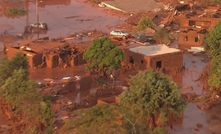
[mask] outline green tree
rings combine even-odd
[[[142,120],[138,122],[134,122],[126,117],[124,117],[125,115],[126,110],[121,111],[121,108],[115,105],[103,104],[99,104],[91,108],[85,109],[80,109],[73,112],[73,117],[75,118],[67,120],[62,128],[62,133],[66,134],[70,134],[74,133],[79,134],[90,134],[94,133],[99,134],[167,134],[165,130],[162,128],[158,128],[151,130],[153,129],[148,128]]]
[[[51,108],[50,103],[48,100],[44,100],[44,98],[40,93],[38,90],[37,85],[34,81],[28,80],[28,76],[25,70],[21,68],[19,69],[14,71],[13,75],[6,80],[4,85],[0,88],[0,93],[1,97],[5,98],[7,102],[11,104],[13,106],[14,110],[16,116],[21,116],[24,124],[20,124],[22,125],[17,128],[19,128],[25,133],[33,134],[37,134],[44,131],[48,131],[49,129],[52,130],[53,120],[54,116],[52,111]]]
[[[96,39],[93,40],[90,47],[87,49],[83,56],[83,57],[87,62],[86,71],[94,72],[98,73],[102,73],[105,75],[107,71],[109,71],[116,70],[121,68],[121,61],[123,61],[123,53],[121,49],[122,48],[117,47],[109,38],[105,37],[104,38]]]
[[[211,74],[208,81],[209,85],[210,86],[212,91],[220,91],[221,87],[221,77],[220,79],[221,71],[221,63],[220,65],[221,57],[221,25],[221,21],[217,23],[217,24],[209,33],[205,35],[205,42],[204,46],[207,51],[208,55],[210,56],[212,65]]]
[[[152,29],[156,28],[155,27],[154,24],[150,18],[148,17],[144,17],[142,18],[141,18],[137,26],[137,27],[139,31],[143,31],[148,27]]]
[[[177,117],[181,116],[182,112],[185,107],[185,103],[181,100],[177,85],[166,76],[162,73],[156,73],[151,70],[147,70],[147,71],[140,72],[136,75],[131,78],[130,83],[130,90],[128,91],[123,92],[119,97],[119,105],[125,109],[129,110],[130,116],[128,117],[136,118],[136,120],[142,120],[146,122],[149,127],[153,128],[160,127],[166,123],[167,121],[171,121]]]
[[[11,77],[14,71],[14,70],[22,68],[22,69],[26,69],[25,70],[24,74],[28,76],[29,72],[28,71],[28,67],[29,67],[27,58],[21,53],[20,52],[16,54],[15,57],[13,57],[10,61],[5,55],[0,61],[0,84],[3,85],[7,78]]]
[[[165,29],[161,28],[157,30],[154,34],[154,40],[158,43],[162,44],[166,44],[170,43],[171,40],[169,32]]]
[[[121,134],[123,132],[122,131],[118,122],[117,121],[117,112],[114,106],[113,106],[106,104],[99,104],[91,108],[85,109],[80,109],[76,111],[74,111],[73,115],[77,118],[73,119],[66,121],[64,126],[62,128],[62,133],[65,133],[70,134],[74,132],[77,134],[119,134],[117,133]]]

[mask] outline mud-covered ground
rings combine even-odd
[[[106,8],[95,7],[88,3],[82,0],[68,0],[57,3],[55,3],[59,1],[52,0],[48,3],[42,3],[39,5],[40,21],[48,23],[49,29],[46,33],[40,35],[40,37],[48,36],[52,38],[56,38],[61,36],[66,37],[67,35],[84,31],[92,30],[96,29],[108,33],[117,25],[121,24],[127,17],[127,15],[117,13],[110,10]],[[195,103],[188,103],[187,107],[184,112],[184,116],[183,120],[181,124],[174,124],[174,129],[170,131],[173,134],[221,134],[221,106],[217,106],[205,111],[201,111],[196,105]],[[181,92],[186,92],[195,93],[199,95],[204,94],[203,88],[201,83],[197,80],[207,63],[209,59],[204,55],[206,54],[194,55],[190,53],[185,53],[184,56],[185,69],[183,73],[178,75],[175,80],[179,85]],[[35,7],[35,3],[31,2],[27,4],[28,6],[23,3],[23,7],[29,11],[27,15],[18,17],[7,17],[3,15],[0,16],[0,34],[3,34],[6,29],[10,36],[0,36],[0,50],[2,45],[6,43],[15,43],[18,39],[15,35],[23,32],[25,26],[30,24],[36,22]],[[41,81],[46,78],[59,79],[63,77],[76,75],[81,76],[85,76],[84,66],[79,66],[79,67],[63,69],[46,69],[30,70],[30,78],[37,81]],[[81,100],[89,93],[89,89],[88,89],[78,93],[75,91],[67,96],[70,100],[75,101]],[[117,80],[119,85],[122,84],[125,79],[126,75],[124,74]],[[4,116],[0,115],[0,125],[5,123]],[[198,123],[204,125],[200,128],[196,128]],[[191,88],[182,88],[184,87],[193,87]],[[84,81],[87,83],[87,80]]]

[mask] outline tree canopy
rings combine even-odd
[[[145,17],[141,18],[137,26],[137,27],[139,31],[143,31],[148,27],[152,29],[154,29],[154,27],[155,27],[153,22],[152,21],[149,17]]]
[[[171,40],[169,32],[165,29],[163,28],[161,28],[157,30],[154,34],[154,39],[155,39],[157,43],[162,44],[168,44]]]
[[[51,102],[43,95],[39,92],[38,88],[37,83],[33,81],[28,79],[29,74],[28,73],[28,65],[26,57],[22,54],[18,52],[15,57],[10,60],[7,60],[7,56],[3,58],[0,65],[1,75],[3,69],[8,74],[0,76],[3,84],[0,88],[0,100],[6,100],[8,104],[10,104],[8,108],[5,108],[6,112],[9,112],[12,119],[19,122],[16,127],[16,130],[13,130],[17,133],[25,133],[34,134],[45,133],[49,134],[53,132],[53,123],[54,115],[50,104]]]
[[[64,133],[72,133],[72,132],[89,134],[87,133],[94,133],[101,134],[109,132],[115,134],[168,134],[167,130],[162,126],[168,121],[175,121],[172,119],[177,119],[177,117],[181,117],[183,109],[185,108],[185,102],[181,100],[177,85],[173,82],[166,76],[162,73],[156,73],[151,70],[140,72],[137,75],[132,77],[130,81],[130,88],[128,91],[124,91],[118,98],[118,105],[104,104],[99,104],[91,108],[85,109],[81,109],[73,113],[73,118],[66,122],[62,129]]]
[[[148,70],[146,71],[140,72],[136,75],[131,77],[130,82],[130,90],[128,91],[123,92],[119,97],[119,105],[130,111],[131,115],[132,116],[136,117],[136,120],[146,120],[149,125],[151,128],[160,127],[166,123],[168,121],[180,116],[181,115],[184,108],[185,108],[185,104],[183,100],[181,100],[177,85],[166,76],[162,73],[157,73],[152,71],[152,70]]]
[[[98,39],[94,39],[91,44],[91,45],[86,51],[83,56],[83,57],[87,62],[86,71],[89,71],[99,73],[109,71],[116,70],[121,68],[121,61],[123,61],[123,53],[121,49],[122,48],[117,47],[109,38],[105,37]]]
[[[9,59],[5,56],[0,60],[0,84],[3,85],[7,78],[11,77],[14,71],[14,70],[22,68],[26,71],[24,72],[27,76],[29,74],[28,70],[28,66],[29,67],[27,58],[21,53],[17,53],[11,60],[7,60]]]
[[[217,23],[217,24],[209,33],[205,35],[205,44],[204,46],[207,51],[207,52],[211,59],[212,66],[211,70],[211,74],[208,81],[209,85],[210,86],[212,91],[220,91],[221,89],[221,55],[221,21]]]
[[[74,117],[76,117],[77,118],[66,121],[65,125],[63,126],[62,131],[64,133],[71,134],[74,130],[76,133],[83,134],[90,134],[94,133],[99,134],[112,134],[116,133],[116,134],[121,131],[119,126],[120,126],[118,122],[116,121],[117,117],[116,111],[115,113],[114,111],[115,107],[107,104],[99,104],[91,108],[85,109],[80,109],[76,111],[73,112]]]

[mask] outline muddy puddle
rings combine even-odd
[[[49,30],[39,36],[42,37],[49,36],[50,38],[65,37],[69,34],[80,32],[86,30],[93,30],[95,29],[99,31],[107,32],[109,33],[111,29],[113,29],[115,25],[121,24],[127,17],[122,17],[114,16],[105,12],[106,9],[102,8],[94,7],[90,4],[82,0],[66,0],[57,2],[55,1],[45,2],[39,3],[39,16],[40,22],[45,22],[48,24]],[[20,3],[23,5],[24,9],[28,10],[28,14],[23,16],[17,17],[12,17],[0,16],[0,34],[7,30],[9,34],[13,34],[15,35],[23,32],[25,26],[32,24],[30,23],[35,23],[37,19],[36,15],[35,8],[36,7],[35,2],[29,2],[27,7],[24,3]]]

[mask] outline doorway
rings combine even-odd
[[[161,68],[162,66],[162,61],[157,61],[156,64],[156,68]]]

